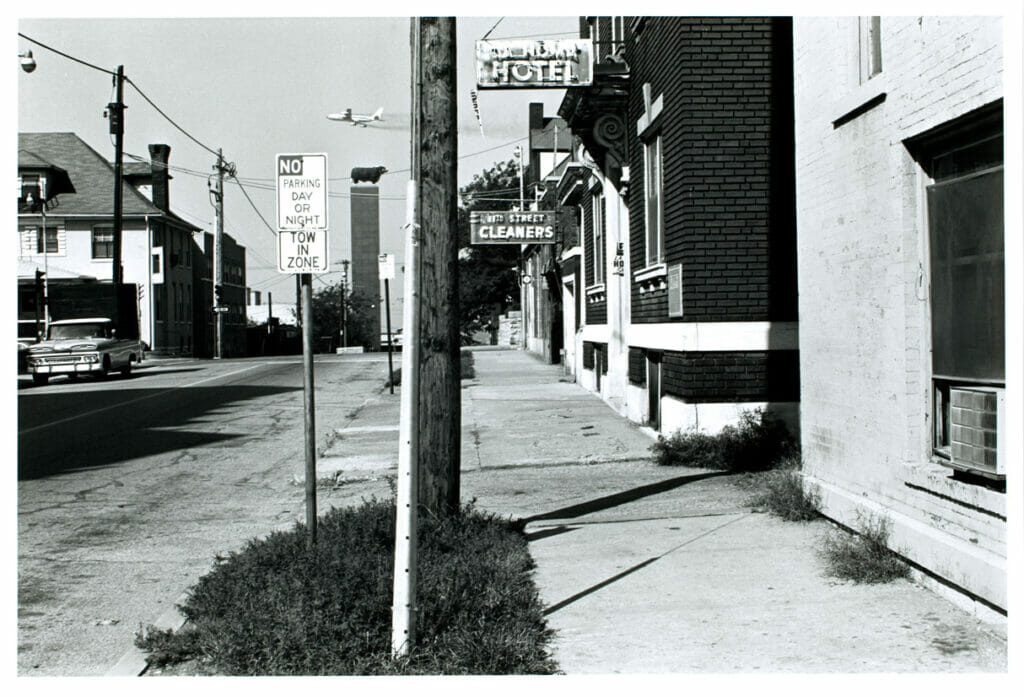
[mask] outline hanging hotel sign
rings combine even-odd
[[[553,211],[474,211],[469,213],[471,244],[476,245],[548,244],[556,243],[555,233],[557,222],[557,213]]]
[[[275,158],[277,186],[278,270],[283,273],[324,273],[328,271],[327,192],[327,154],[279,154]]]
[[[478,89],[541,88],[562,88],[591,85],[593,77],[593,41],[589,39],[553,40],[477,40],[476,45],[476,68]]]

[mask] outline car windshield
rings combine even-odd
[[[58,325],[51,325],[49,335],[51,339],[69,339],[104,338],[106,335],[106,325],[103,323],[82,323],[78,324]]]

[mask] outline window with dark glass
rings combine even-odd
[[[45,253],[50,254],[59,252],[58,238],[57,229],[53,227],[46,227],[45,232],[45,236],[42,228],[37,228],[36,233],[36,251],[39,255]]]
[[[933,453],[954,467],[983,475],[998,474],[1007,463],[996,466],[998,401],[1005,387],[1005,274],[1003,138],[1001,102],[982,109],[908,145],[933,181],[927,188],[932,373]]]
[[[108,226],[97,227],[92,230],[92,259],[112,259],[113,255],[114,237],[113,228]]]

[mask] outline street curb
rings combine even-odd
[[[105,677],[135,677],[140,676],[145,672],[149,665],[144,651],[134,645],[121,658],[116,664],[105,673]],[[186,603],[188,596],[188,591],[180,593],[175,602],[175,607],[164,612],[152,625],[160,629],[165,629],[177,631],[185,624],[186,618],[179,613],[177,606]]]
[[[133,645],[103,677],[141,677],[149,667],[145,651]],[[151,625],[159,629],[169,630],[177,632],[187,623],[187,618],[181,615],[176,606],[186,604],[189,596],[189,590],[180,593],[175,602],[173,607],[165,612]],[[299,520],[280,524],[274,528],[274,532],[286,532],[291,530]]]

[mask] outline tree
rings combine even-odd
[[[460,253],[459,258],[460,290],[460,333],[467,344],[473,334],[489,327],[498,315],[518,306],[519,300],[518,275],[519,245],[470,246],[469,211],[508,210],[519,202],[519,174],[515,159],[500,162],[474,176],[472,182],[460,189],[461,203],[458,213]]]
[[[342,321],[341,304],[342,288],[340,282],[315,291],[312,298],[313,332],[314,344],[323,352],[333,352],[335,348],[342,345],[341,335]],[[369,297],[360,292],[346,292],[345,297],[345,324],[348,346],[362,346],[368,350],[373,344],[373,313],[379,312],[380,299]]]

